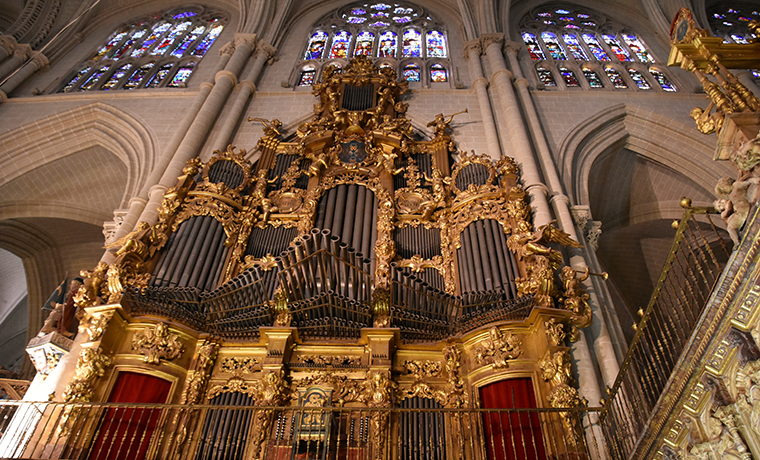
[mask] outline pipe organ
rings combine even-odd
[[[476,438],[486,420],[437,411],[476,407],[480,386],[517,376],[531,379],[539,408],[580,406],[569,368],[557,368],[562,378],[547,377],[546,368],[569,354],[567,344],[590,320],[590,310],[577,273],[562,267],[562,245],[578,245],[551,225],[534,230],[517,163],[507,157],[495,162],[486,156],[456,152],[449,120],[441,114],[431,123],[433,139],[420,141],[407,118],[406,86],[389,67],[378,69],[362,56],[342,70],[329,66],[313,89],[318,99],[313,118],[299,127],[293,141],[282,141],[277,120],[261,120],[265,132],[258,144],[259,160],[251,165],[246,151],[229,148],[204,163],[197,159],[188,163],[176,186],[166,192],[156,225],[142,224],[115,247],[116,263],[90,271],[79,301],[84,340],[107,310],[121,319],[109,321],[99,345],[112,364],[93,385],[95,398],[107,399],[111,379],[122,369],[156,371],[175,382],[175,400],[187,404],[263,407],[254,417],[206,409],[197,416],[174,420],[187,434],[177,448],[180,456],[201,459],[244,458],[329,458],[394,458],[415,459],[484,458],[488,452]],[[141,361],[133,337],[142,330],[151,338],[173,333],[184,348],[176,357],[156,358],[150,366]],[[582,443],[581,427],[567,417],[545,425],[543,435],[569,440],[552,455],[563,456]],[[314,408],[335,407],[335,413],[320,411],[322,421],[307,428],[305,412],[287,413],[276,407]],[[339,412],[352,408],[368,410],[359,414]],[[566,395],[560,404],[554,394]],[[384,410],[407,411],[392,415]]]

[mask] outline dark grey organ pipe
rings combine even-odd
[[[486,228],[490,227],[495,247],[495,254],[501,278],[501,286],[504,291],[508,293],[509,291],[510,277],[506,267],[506,261],[501,242],[504,237],[503,231],[501,231],[500,225],[494,220],[486,220],[488,225]]]
[[[333,222],[335,214],[335,205],[338,193],[337,187],[328,190],[327,201],[327,207],[324,219],[324,227],[320,228],[328,229],[332,229]]]
[[[163,250],[159,260],[155,267],[154,272],[152,276],[151,285],[156,286],[160,286],[162,279],[158,275],[166,270],[165,267],[166,266],[171,254],[176,250],[176,246],[175,242],[177,235],[180,231],[172,232]]]
[[[356,219],[356,203],[359,185],[351,185],[347,187],[347,197],[346,206],[343,211],[344,215],[344,221],[342,234],[341,238],[347,245],[351,245],[353,238],[354,223]]]
[[[180,251],[177,265],[173,268],[169,284],[171,286],[177,286],[182,272],[188,259],[194,245],[198,237],[199,232],[202,225],[202,220],[197,216],[191,218],[191,228],[187,239],[183,247],[178,249]]]
[[[370,190],[366,190],[364,207],[363,222],[363,226],[362,226],[364,234],[371,236],[368,238],[363,238],[361,251],[366,257],[371,258],[372,256],[372,227],[373,215],[375,215],[377,211],[375,203],[375,198],[374,193]]]
[[[363,227],[365,207],[365,202],[367,190],[365,186],[359,186],[356,201],[356,208],[354,216],[351,220],[355,222],[355,226],[352,240],[350,244],[357,252],[362,252],[362,240],[369,237],[369,232]]]
[[[202,267],[199,274],[196,286],[201,288],[206,286],[208,281],[212,276],[212,267],[214,266],[214,262],[219,255],[220,250],[219,246],[221,241],[222,245],[225,237],[222,224],[214,219],[213,219],[210,232],[212,235],[212,242],[206,255],[202,263],[197,263]]]
[[[330,228],[333,235],[340,237],[342,236],[343,224],[345,214],[344,214],[348,189],[347,184],[342,184],[338,186],[338,193],[335,206],[334,218]]]
[[[492,289],[498,289],[501,285],[501,279],[496,258],[495,257],[495,247],[492,235],[486,230],[486,226],[483,220],[477,221],[479,236],[481,233],[487,248],[487,260],[484,260],[484,264],[490,265],[490,270],[492,282]]]
[[[202,268],[207,258],[208,254],[215,242],[214,239],[215,229],[213,224],[216,219],[211,218],[205,223],[206,227],[204,231],[203,229],[204,238],[201,244],[201,250],[196,256],[186,286],[198,287],[198,281],[200,277]]]
[[[193,269],[197,266],[198,256],[203,248],[207,238],[207,234],[210,223],[209,219],[214,220],[213,217],[207,216],[200,216],[201,224],[196,239],[190,242],[192,249],[185,264],[181,268],[182,272],[178,282],[178,286],[183,287],[188,286],[188,283],[192,274]]]
[[[177,232],[177,236],[174,241],[172,247],[168,250],[166,259],[158,273],[157,279],[161,281],[160,286],[168,286],[168,280],[171,276],[172,267],[176,265],[178,254],[180,250],[184,245],[187,240],[187,235],[190,228],[190,221],[184,221],[179,226]]]

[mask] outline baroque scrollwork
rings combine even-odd
[[[235,376],[239,377],[245,374],[252,374],[254,371],[256,366],[260,364],[260,359],[253,357],[226,357],[222,359],[219,368],[221,372],[233,374]]]
[[[181,400],[181,404],[196,404],[200,402],[203,392],[215,363],[219,347],[219,344],[212,342],[206,342],[199,347],[195,364],[195,368],[189,376]]]
[[[143,360],[147,363],[159,365],[161,359],[170,361],[180,356],[184,351],[184,345],[181,341],[179,335],[170,332],[167,324],[163,323],[158,323],[153,328],[147,327],[143,330],[136,333],[133,338],[132,343],[132,350],[136,351],[144,355]]]
[[[103,354],[101,348],[84,348],[81,352],[77,362],[74,379],[68,384],[63,394],[63,400],[66,402],[90,402],[96,388],[94,385],[96,380],[104,375],[106,369],[111,363],[111,359],[107,356]]]
[[[522,353],[520,339],[510,332],[502,333],[498,327],[494,326],[489,331],[489,338],[484,340],[475,348],[474,353],[475,359],[478,364],[485,365],[490,364],[494,370],[500,370],[509,367],[508,360],[516,358]]]
[[[572,408],[581,406],[581,401],[577,389],[573,387],[572,366],[569,352],[565,350],[560,350],[553,353],[549,349],[538,364],[543,379],[551,383],[552,389],[547,396],[550,406],[554,408]],[[560,412],[560,417],[566,432],[565,438],[570,445],[576,445],[580,440],[580,429],[575,414],[567,412]]]

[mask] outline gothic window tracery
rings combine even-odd
[[[310,34],[300,61],[296,65],[291,81],[295,87],[310,86],[330,59],[345,59],[349,57],[362,56],[383,60],[383,66],[392,65],[401,79],[424,85],[448,83],[451,69],[446,31],[420,6],[404,2],[359,2],[340,8],[315,25]],[[305,75],[304,67],[307,63],[313,66],[314,73]]]
[[[530,60],[534,62],[539,83],[543,83],[544,88],[568,89],[581,88],[594,90],[599,89],[660,90],[674,93],[676,89],[666,71],[650,68],[657,61],[639,36],[594,11],[563,5],[547,5],[535,9],[521,20],[521,37],[526,46]],[[560,80],[555,80],[554,74],[561,76]]]
[[[184,87],[199,62],[221,33],[228,19],[220,12],[200,7],[192,7],[173,11],[166,14],[155,14],[143,19],[134,21],[113,33],[91,58],[80,64],[62,86],[58,92],[70,92],[100,90],[129,90],[141,88],[168,87]]]

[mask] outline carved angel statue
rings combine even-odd
[[[251,193],[254,203],[258,203],[262,209],[263,222],[267,222],[271,213],[277,211],[277,208],[271,200],[266,195],[267,185],[275,183],[277,179],[267,180],[268,171],[264,170],[259,170],[256,175],[255,184]]]
[[[565,309],[573,312],[573,322],[576,327],[586,327],[591,323],[592,317],[592,313],[588,301],[590,297],[586,292],[581,282],[588,278],[588,272],[584,277],[578,278],[577,273],[572,267],[566,266],[561,269],[560,277],[562,281],[564,289],[563,295],[564,297],[563,305]]]
[[[735,244],[739,244],[739,230],[744,224],[748,215],[752,205],[756,202],[760,193],[760,178],[755,177],[751,177],[734,181],[733,179],[725,177],[719,180],[715,188],[715,193],[718,198],[714,203],[715,208],[720,212],[722,218],[726,224],[727,230],[732,239]]]
[[[423,220],[429,220],[435,210],[446,205],[446,199],[447,195],[446,190],[446,186],[450,186],[451,182],[451,177],[444,177],[441,171],[437,168],[433,168],[432,173],[433,174],[432,178],[425,174],[424,175],[425,180],[432,185],[432,200],[422,204]]]
[[[251,121],[260,122],[263,126],[263,130],[266,137],[276,137],[281,135],[281,133],[278,129],[282,127],[282,122],[276,118],[271,120],[272,121],[262,118],[253,118],[249,117],[247,121]]]
[[[554,386],[570,385],[573,383],[572,372],[572,367],[569,355],[566,351],[559,351],[551,355],[551,351],[547,350],[543,358],[539,363],[539,367],[541,370],[541,375],[544,380],[552,382]]]
[[[435,137],[440,137],[446,135],[446,131],[451,129],[449,125],[455,116],[462,113],[468,113],[468,109],[464,109],[463,111],[457,112],[453,114],[448,116],[448,120],[446,120],[446,116],[441,113],[437,114],[434,120],[430,122],[425,126],[429,127],[434,127]]]
[[[118,248],[115,253],[117,257],[122,255],[133,254],[138,257],[141,261],[145,261],[154,255],[165,243],[167,239],[166,234],[160,231],[158,226],[152,226],[145,222],[140,222],[135,230],[113,242],[105,246],[106,249]]]
[[[374,372],[369,379],[363,383],[361,397],[370,407],[387,407],[391,404],[392,391],[397,387],[396,383],[392,381],[382,372]]]
[[[553,242],[565,246],[577,248],[582,247],[579,243],[575,241],[566,233],[553,226],[556,220],[537,228],[536,232],[530,233],[530,227],[528,223],[523,221],[518,224],[518,231],[508,238],[507,245],[520,259],[529,261],[537,256],[541,256],[546,257],[550,262],[555,271],[563,261],[561,253],[544,245]]]

